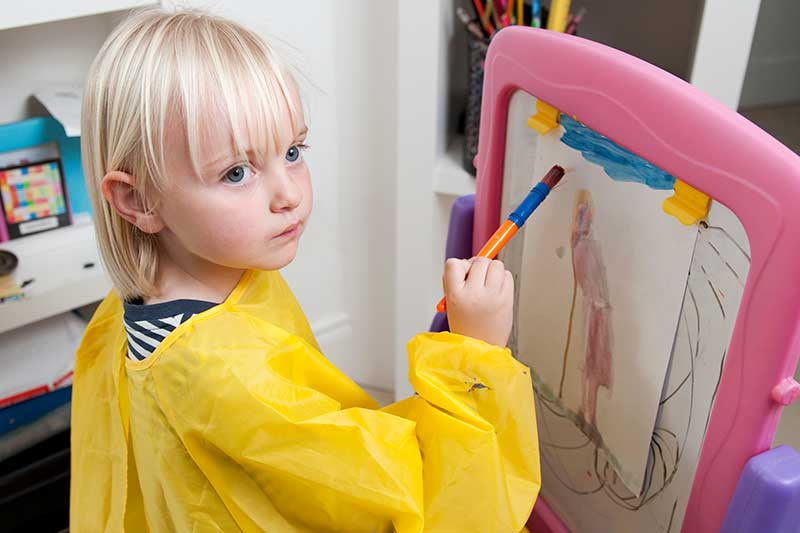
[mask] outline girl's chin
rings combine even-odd
[[[272,254],[259,264],[258,268],[262,270],[279,270],[289,265],[296,257],[298,247],[297,244],[297,240],[291,243],[288,243],[275,253]]]

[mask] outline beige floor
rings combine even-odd
[[[800,405],[795,404],[784,410],[778,429],[773,442],[773,447],[781,445],[787,445],[791,446],[800,452]]]
[[[741,114],[759,126],[794,151],[800,154],[800,103],[794,103],[775,106],[770,106],[741,110]],[[788,407],[783,412],[774,441],[774,446],[784,444],[791,445],[800,452],[800,401]],[[794,378],[800,381],[800,370]]]
[[[790,445],[800,452],[800,400],[785,408],[781,417],[777,431],[773,442],[773,446],[784,445]],[[796,381],[800,381],[800,367],[795,376]]]
[[[367,387],[365,385],[364,389],[382,406],[388,405],[394,401],[394,395],[392,391],[388,391]]]
[[[795,152],[800,153],[800,103],[795,103],[776,106],[770,106],[741,110],[740,113],[776,138]]]

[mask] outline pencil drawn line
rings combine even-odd
[[[724,228],[716,226],[711,226],[704,222],[700,223],[701,228],[717,230],[723,233],[739,250],[747,259],[749,263],[751,259],[749,254]]]
[[[706,280],[717,302],[719,307],[722,314],[723,319],[725,319],[726,315],[720,299],[717,293],[713,284],[712,284],[710,280]]]

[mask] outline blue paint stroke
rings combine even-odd
[[[609,177],[617,181],[640,183],[657,190],[670,190],[674,188],[675,177],[669,174],[642,158],[582,124],[566,114],[561,114],[560,121],[565,130],[561,138],[561,142],[574,149],[578,150],[586,160],[602,166]]]

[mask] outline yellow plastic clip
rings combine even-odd
[[[677,179],[676,178],[674,186],[674,195],[664,201],[662,207],[666,213],[676,217],[679,221],[685,225],[691,225],[703,219],[707,216],[710,205],[710,197],[687,184]]]
[[[554,107],[546,103],[541,100],[537,100],[536,105],[537,113],[528,118],[528,126],[536,130],[541,134],[545,134],[558,126],[559,122],[559,111]]]

